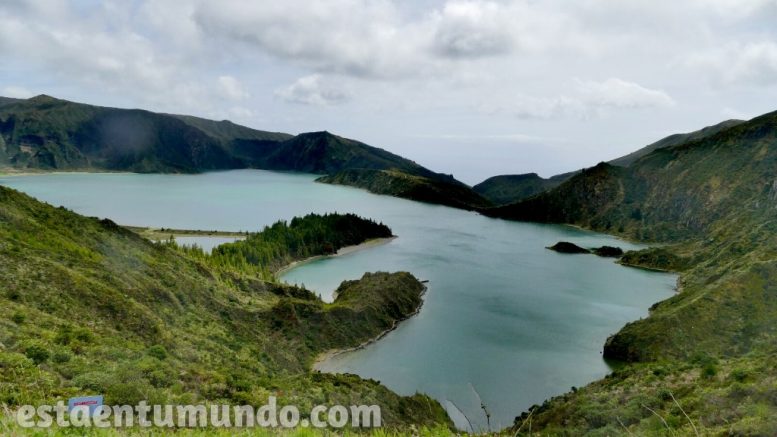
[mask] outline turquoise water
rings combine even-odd
[[[65,206],[81,214],[110,218],[121,224],[191,229],[236,231],[257,230],[277,220],[313,212],[353,212],[388,224],[398,237],[387,244],[302,265],[288,272],[281,279],[317,290],[325,300],[342,280],[360,277],[364,272],[405,270],[430,283],[422,311],[386,337],[364,349],[338,356],[321,365],[325,371],[354,373],[379,380],[402,395],[423,391],[442,401],[458,425],[466,429],[467,422],[457,410],[462,410],[478,430],[486,427],[477,392],[492,414],[492,429],[509,426],[516,415],[547,398],[602,377],[610,370],[600,355],[605,338],[628,322],[646,316],[649,305],[672,295],[676,276],[622,267],[610,260],[590,255],[562,255],[544,248],[564,239],[582,246],[616,245],[627,249],[635,246],[612,237],[566,227],[502,221],[459,210],[370,194],[357,189],[313,183],[315,176],[248,170],[191,175],[71,174],[0,177],[0,184],[11,186],[53,204]]]

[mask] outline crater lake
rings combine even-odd
[[[429,283],[421,312],[375,343],[359,350],[334,356],[316,365],[322,371],[351,373],[378,380],[400,394],[426,393],[441,401],[459,428],[486,431],[486,419],[480,403],[488,407],[493,431],[511,425],[515,416],[548,398],[603,377],[611,370],[601,354],[605,339],[627,323],[645,316],[650,305],[673,294],[677,276],[620,266],[608,257],[559,254],[545,248],[559,241],[569,241],[586,248],[610,245],[628,249],[642,247],[612,237],[564,226],[544,225],[499,220],[460,210],[367,193],[358,189],[314,183],[315,175],[244,170],[193,175],[61,173],[0,177],[0,183],[55,205],[61,205],[83,215],[107,218],[124,225],[222,231],[256,231],[278,220],[286,220],[312,212],[351,212],[389,225],[398,239],[341,256],[319,259],[285,271],[280,280],[304,285],[329,300],[340,281],[359,278],[366,271],[407,271]],[[196,242],[208,247],[214,242],[189,238],[187,243]]]

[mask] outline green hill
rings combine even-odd
[[[0,107],[0,136],[4,137],[5,146],[0,153],[0,166],[22,169],[62,170],[83,169],[116,170],[143,172],[188,172],[234,168],[242,164],[227,152],[220,141],[176,117],[139,110],[130,110],[100,107],[70,102],[46,96],[39,96]]]
[[[469,187],[451,177],[443,175],[427,176],[409,173],[394,169],[352,169],[339,172],[333,175],[320,177],[317,181],[325,183],[354,186],[366,189],[374,193],[389,195],[430,203],[440,204],[463,209],[472,210],[490,206],[490,202],[476,193]]]
[[[87,218],[43,204],[15,191],[0,186],[0,346],[0,403],[12,407],[29,403],[40,403],[82,394],[104,393],[107,404],[134,404],[143,399],[159,404],[219,403],[263,405],[270,395],[278,395],[279,404],[297,404],[301,410],[316,404],[381,404],[384,418],[391,426],[449,423],[442,406],[425,396],[400,397],[374,381],[364,381],[356,377],[311,373],[310,366],[317,355],[333,348],[354,347],[386,330],[418,309],[424,286],[409,273],[375,273],[341,284],[340,297],[327,305],[307,290],[262,280],[247,269],[222,267],[191,251],[180,250],[172,244],[155,244],[106,220]],[[297,220],[297,226],[323,226],[325,236],[336,231],[316,217]],[[364,239],[381,229],[368,225]]]
[[[774,142],[777,137],[777,114],[771,113],[705,138],[654,151],[625,168],[603,163],[581,172],[554,189],[530,199],[485,211],[487,215],[525,220],[578,224],[598,230],[616,232],[643,240],[658,241],[673,241],[706,235],[714,224],[744,218],[761,220],[773,211],[769,206],[774,181],[773,166],[775,155]]]
[[[579,174],[582,170],[578,170],[553,176],[547,179],[541,177],[534,173],[518,175],[502,175],[492,177],[472,187],[475,191],[496,205],[504,205],[521,201],[556,187],[572,177]],[[706,127],[698,131],[688,133],[671,135],[625,156],[609,161],[608,164],[621,167],[627,167],[642,157],[647,155],[656,150],[664,148],[673,147],[712,136],[722,131],[738,125],[745,122],[741,120],[728,120],[718,124]]]
[[[528,198],[557,186],[564,180],[556,179],[545,179],[534,173],[517,175],[502,175],[489,178],[473,187],[474,191],[490,201],[494,204],[499,205],[507,204]]]
[[[0,96],[0,106],[2,106],[19,102],[21,100],[19,99],[4,97]]]
[[[267,156],[263,157],[260,165],[267,168],[323,174],[331,174],[347,169],[389,169],[393,168],[413,174],[435,175],[436,174],[411,161],[381,149],[373,147],[357,141],[340,137],[324,131],[301,134],[281,144]]]
[[[672,390],[697,425],[705,422],[718,431],[738,429],[741,435],[773,435],[774,421],[764,419],[777,413],[777,404],[765,401],[773,392],[777,367],[760,365],[760,360],[772,357],[777,345],[777,208],[777,113],[771,113],[676,145],[653,150],[626,167],[603,163],[579,173],[556,188],[520,202],[483,211],[487,215],[511,219],[556,223],[568,223],[639,240],[663,243],[663,248],[624,255],[624,263],[680,271],[679,294],[652,307],[649,317],[629,324],[605,342],[604,357],[632,362],[652,363],[627,366],[611,378],[547,403],[533,423],[542,422],[545,430],[578,429],[571,434],[619,432],[622,428],[615,418],[619,414],[628,419],[627,427],[636,434],[646,434],[655,425],[659,431],[665,425],[640,404],[651,406],[676,421],[670,427],[683,430],[678,435],[691,434],[692,428],[666,390]]]
[[[687,133],[671,135],[634,152],[609,162],[610,164],[625,167],[627,167],[642,157],[658,149],[677,146],[682,144],[712,136],[722,131],[743,123],[745,121],[732,119],[724,121],[715,125],[709,126],[697,131]]]

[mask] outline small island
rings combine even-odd
[[[624,252],[620,247],[606,246],[602,246],[598,248],[587,249],[570,242],[562,241],[552,246],[547,247],[547,249],[566,254],[594,254],[601,257],[621,258],[624,254]]]
[[[557,243],[552,246],[546,248],[560,253],[571,254],[587,254],[592,252],[575,244],[570,242],[563,241]]]
[[[599,256],[604,257],[620,258],[625,253],[622,249],[618,247],[608,246],[604,246],[597,248],[593,249],[593,253]]]

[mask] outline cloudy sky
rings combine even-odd
[[[43,93],[87,103],[189,114],[230,120],[256,128],[293,133],[326,130],[384,148],[473,184],[493,174],[535,172],[548,176],[620,156],[671,133],[690,131],[731,118],[748,118],[777,109],[777,0],[396,0],[179,0],[81,0],[0,0],[0,95],[24,98]]]

